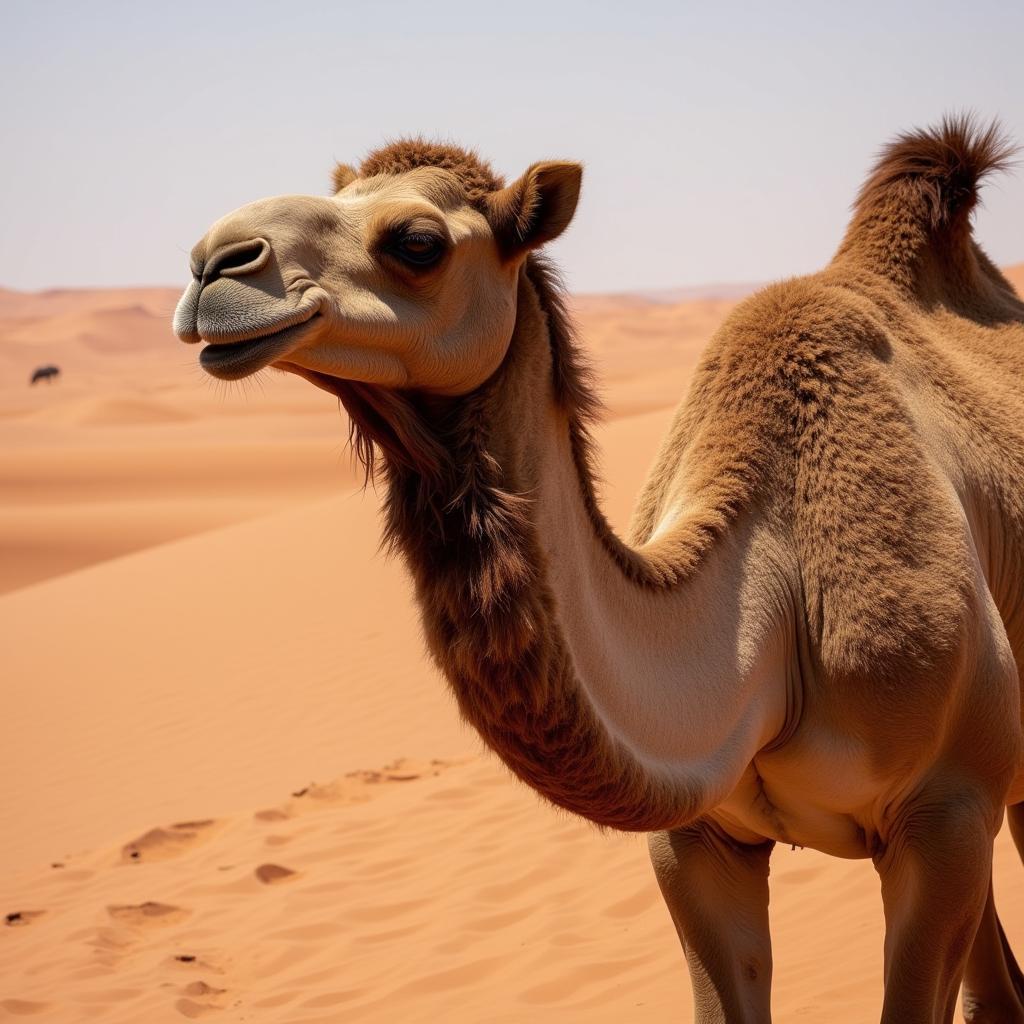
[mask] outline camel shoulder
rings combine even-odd
[[[939,663],[956,655],[974,588],[969,538],[955,494],[928,451],[908,409],[904,388],[892,369],[892,355],[902,332],[897,312],[881,297],[827,273],[781,283],[763,291],[737,308],[714,345],[714,391],[747,396],[745,416],[759,420],[760,443],[764,446],[763,482],[791,528],[789,540],[800,567],[807,631],[821,664],[836,675],[865,677],[941,674]]]

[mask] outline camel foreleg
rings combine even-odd
[[[999,815],[990,798],[979,790],[941,786],[919,796],[895,821],[883,850],[874,859],[880,875],[886,925],[885,948],[885,994],[881,1024],[949,1024],[953,1019],[956,997],[968,958],[983,919],[988,927],[995,924],[994,905],[989,901],[993,841]],[[974,979],[988,985],[992,980],[976,969]],[[990,938],[999,941],[995,931],[982,938],[982,951]]]
[[[768,916],[768,872],[772,841],[749,847],[734,841],[709,822],[700,822],[684,829],[653,834],[648,838],[655,873],[684,950],[692,979],[696,1024],[770,1024],[770,1000],[772,961]]]

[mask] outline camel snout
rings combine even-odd
[[[244,237],[238,240],[220,241],[208,235],[194,248],[190,263],[193,278],[180,299],[174,314],[174,329],[179,338],[188,343],[203,341],[215,345],[232,344],[277,332],[304,320],[311,306],[300,289],[287,289],[276,249],[266,237]]]
[[[176,335],[186,343],[207,342],[199,356],[200,366],[215,378],[232,380],[247,376],[281,358],[309,339],[319,326],[324,300],[323,290],[314,286],[304,267],[310,262],[287,235],[269,230],[256,233],[248,207],[216,224],[193,249],[190,261],[192,278],[176,307],[173,324]]]
[[[322,197],[291,195],[258,200],[230,213],[214,223],[192,249],[189,262],[192,279],[178,303],[174,317],[174,331],[185,343],[205,342],[218,347],[275,335],[305,322],[324,303],[323,289],[315,286],[323,270],[325,237],[333,237],[343,230],[342,219],[332,200]]]

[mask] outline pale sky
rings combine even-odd
[[[31,289],[74,285],[185,284],[187,251],[214,218],[263,195],[325,191],[333,161],[355,162],[386,139],[417,133],[472,145],[510,178],[539,158],[580,159],[586,164],[582,201],[568,234],[553,247],[570,286],[576,291],[628,291],[735,281],[764,281],[817,269],[831,256],[845,224],[851,200],[880,144],[900,129],[929,124],[946,112],[970,109],[997,118],[1024,143],[1024,3],[1008,0],[711,3],[584,0],[437,0],[281,1],[5,0],[0,6],[0,115],[5,139],[0,177],[0,286]],[[1024,164],[1016,174],[991,182],[977,220],[979,239],[997,263],[1024,261]]]

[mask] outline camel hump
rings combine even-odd
[[[1009,169],[1018,150],[996,120],[983,126],[972,114],[945,117],[937,126],[902,133],[885,147],[856,198],[853,218],[837,257],[852,256],[870,264],[870,269],[897,278],[903,277],[929,248],[955,249],[970,244],[970,216],[977,203],[982,181],[993,173]]]
[[[980,183],[988,174],[1009,169],[1016,150],[997,121],[982,127],[971,114],[944,118],[937,127],[902,133],[884,148],[871,174],[860,191],[856,204],[857,213],[876,211],[889,205],[894,197],[904,201],[918,198],[917,211],[931,229],[938,229],[966,219],[977,202]]]

